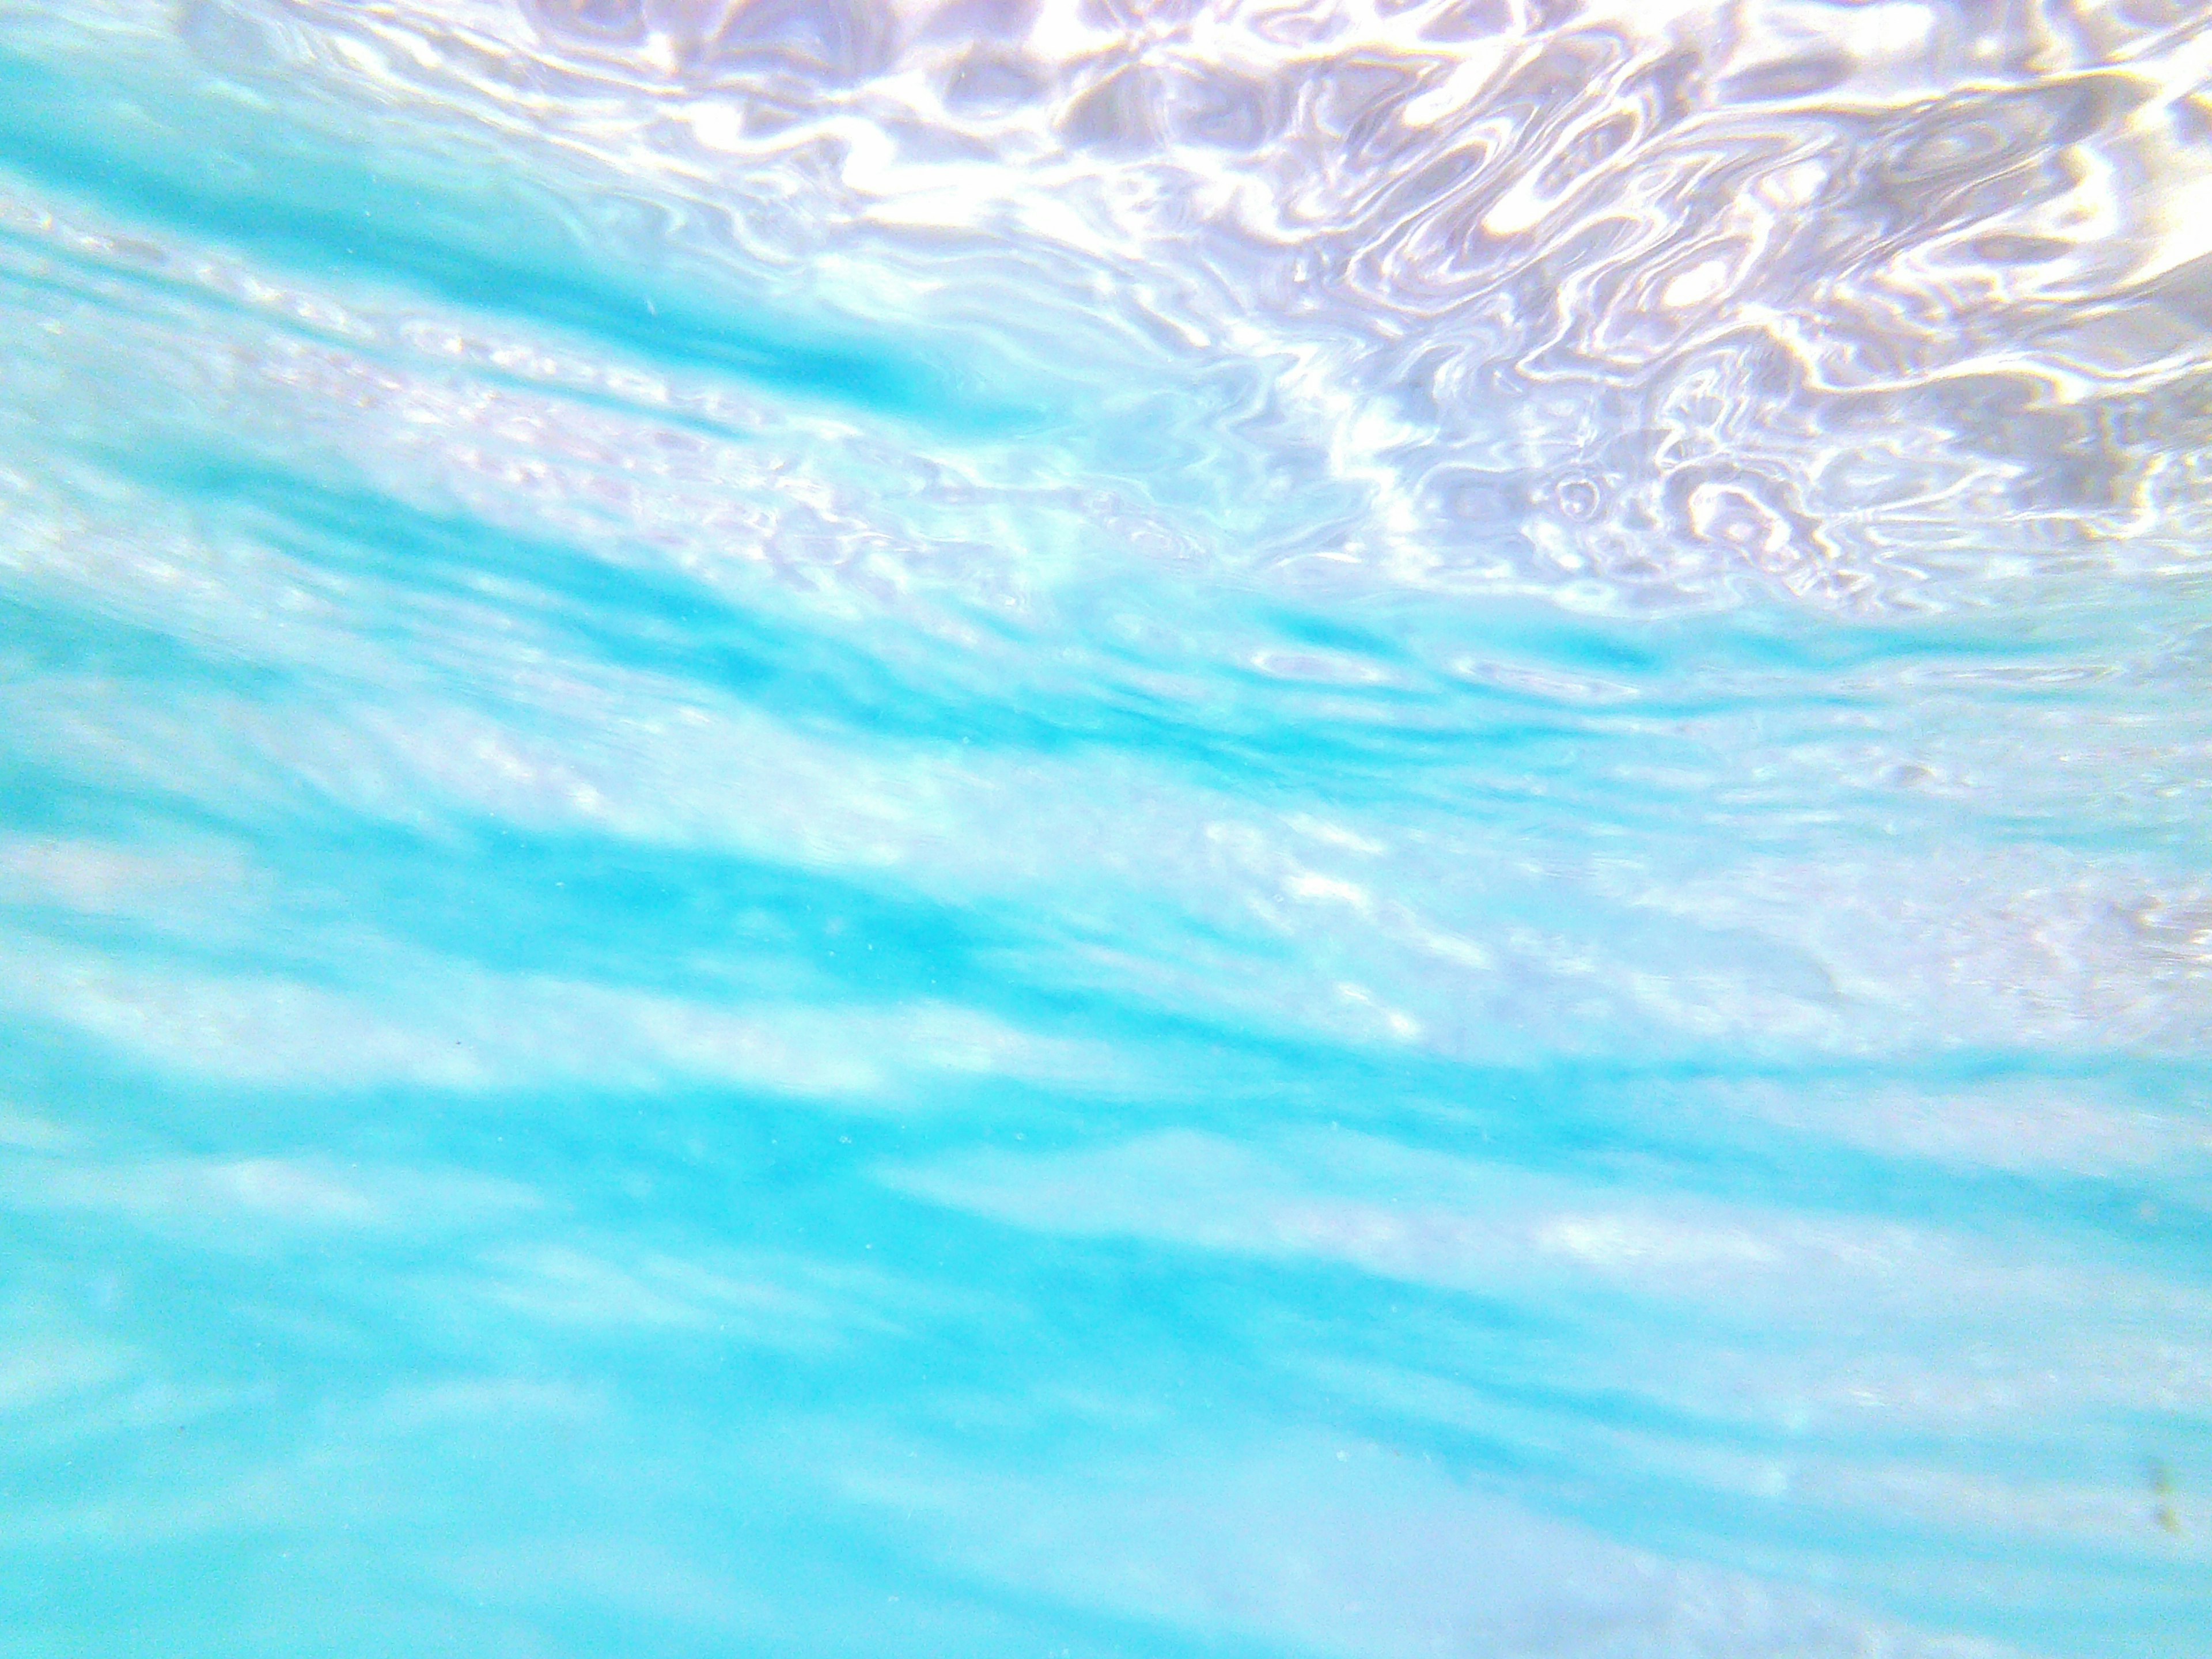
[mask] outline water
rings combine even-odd
[[[2188,4],[1432,4],[617,0],[9,3],[0,30],[0,1656],[1330,1655],[1353,1659],[2212,1654],[2212,888],[2206,827],[2212,771],[2212,27]]]

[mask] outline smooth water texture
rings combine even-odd
[[[198,0],[0,6],[0,1657],[861,1656],[1595,1659],[2212,1655],[2212,25],[2186,0],[1705,4],[1674,0]]]

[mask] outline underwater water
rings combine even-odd
[[[0,1656],[1344,1656],[1344,1659],[2212,1655],[2212,19],[2187,0],[1701,3],[1559,0],[0,0]]]

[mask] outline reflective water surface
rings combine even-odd
[[[1354,1659],[2212,1655],[2212,21],[2185,0],[1690,3],[1683,0],[191,0],[0,3],[0,1656],[1328,1655]]]

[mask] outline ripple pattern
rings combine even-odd
[[[0,1655],[940,1655],[2212,1659],[2212,21],[2180,0],[0,0]]]

